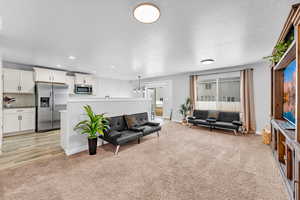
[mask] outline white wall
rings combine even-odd
[[[133,97],[133,86],[134,85],[130,84],[130,81],[114,79],[102,78],[98,78],[97,81],[97,85],[96,89],[97,91],[96,93],[98,97],[102,97],[109,96],[113,98],[114,97]]]
[[[269,123],[270,117],[270,87],[271,89],[270,82],[270,78],[269,65],[266,61],[262,63],[253,64],[242,67],[238,65],[237,70],[247,67],[255,69],[253,73],[254,79],[254,91],[255,111],[257,132],[259,132]],[[146,79],[142,79],[142,83],[168,80],[172,81],[172,99],[173,119],[175,121],[181,121],[182,117],[179,113],[179,106],[184,103],[185,99],[189,96],[189,74],[180,74],[178,75],[174,75],[162,77]],[[134,82],[134,86],[138,83]]]
[[[117,116],[127,114],[132,114],[137,113],[146,112],[150,115],[151,106],[151,102],[147,100],[141,99],[116,99],[106,100],[95,98],[91,99],[90,98],[86,99],[77,99],[69,100],[67,105],[67,109],[64,113],[63,111],[61,117],[61,143],[62,147],[67,155],[74,154],[88,149],[87,136],[79,134],[78,131],[74,131],[75,126],[79,121],[86,120],[87,116],[82,108],[85,105],[89,104],[92,108],[95,113],[106,113],[106,116],[110,117],[113,116]],[[98,141],[98,145],[102,145],[100,141]]]
[[[171,84],[171,94],[172,98],[170,101],[170,108],[168,109],[172,110],[173,114],[173,118],[171,118],[175,121],[180,121],[182,120],[182,116],[180,115],[179,110],[180,105],[184,103],[187,97],[188,99],[189,95],[189,76],[186,74],[182,74],[178,75],[175,75],[163,77],[156,78],[144,79],[142,80],[142,84],[152,82],[169,81]],[[170,110],[168,113],[168,111],[165,113],[169,114]],[[137,85],[136,81],[134,84]]]
[[[261,63],[254,66],[253,65],[254,71],[253,70],[254,92],[255,109],[256,123],[256,131],[259,132],[268,124],[269,124],[270,119],[271,93],[271,76],[269,65],[269,63]]]

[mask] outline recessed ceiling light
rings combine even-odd
[[[200,61],[202,62],[200,63],[207,65],[207,64],[211,64],[215,62],[215,60],[213,59],[204,59]]]
[[[144,3],[140,4],[135,8],[133,12],[135,18],[139,21],[143,23],[152,23],[158,20],[160,16],[160,12],[159,8],[155,5],[150,3]]]
[[[111,69],[115,69],[115,66],[113,65],[112,64]]]
[[[68,58],[72,60],[75,60],[77,58],[74,56],[69,56]]]
[[[60,68],[63,67],[59,64],[57,64],[56,67]]]

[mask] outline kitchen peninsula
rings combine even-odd
[[[93,97],[87,98],[70,98],[67,103],[67,109],[61,112],[61,146],[64,150],[67,155],[71,155],[88,149],[87,139],[87,135],[82,135],[75,131],[73,129],[78,122],[87,118],[87,116],[84,111],[83,108],[84,105],[90,105],[95,113],[106,113],[106,116],[109,117],[126,114],[131,114],[143,112],[148,112],[150,115],[151,105],[151,101],[146,99],[124,98],[111,98],[109,99]],[[101,142],[98,142],[98,145],[101,145]]]

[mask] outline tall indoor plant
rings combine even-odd
[[[97,139],[99,134],[103,135],[105,131],[109,129],[109,123],[106,117],[104,115],[106,114],[100,114],[98,115],[93,112],[91,106],[87,105],[83,107],[85,108],[84,109],[89,118],[88,120],[84,120],[80,122],[75,126],[74,130],[78,130],[82,131],[79,133],[83,134],[87,134],[88,138],[89,152],[90,155],[95,155],[97,151]]]
[[[190,97],[189,99],[188,97],[185,101],[185,103],[180,105],[179,113],[180,111],[180,113],[183,117],[183,118],[182,122],[185,123],[186,123],[186,118],[188,114],[192,111],[192,105]]]

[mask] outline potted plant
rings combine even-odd
[[[294,39],[294,35],[290,35],[292,36],[288,37],[286,41],[282,41],[277,44],[274,48],[274,51],[272,55],[270,56],[264,57],[264,59],[268,59],[270,61],[274,64],[276,65],[280,60],[285,53],[288,49],[291,44],[293,43]]]
[[[78,130],[82,131],[79,133],[83,134],[87,134],[88,138],[89,152],[90,155],[95,155],[97,151],[97,144],[98,134],[103,135],[105,131],[109,129],[109,123],[104,113],[98,115],[94,113],[89,105],[85,105],[87,106],[84,106],[84,109],[89,118],[88,120],[84,120],[80,122],[75,126],[74,130]]]
[[[185,124],[187,122],[186,118],[189,113],[190,113],[192,109],[192,105],[191,100],[190,98],[187,98],[184,104],[181,104],[179,111],[180,113],[183,117],[182,123]]]

